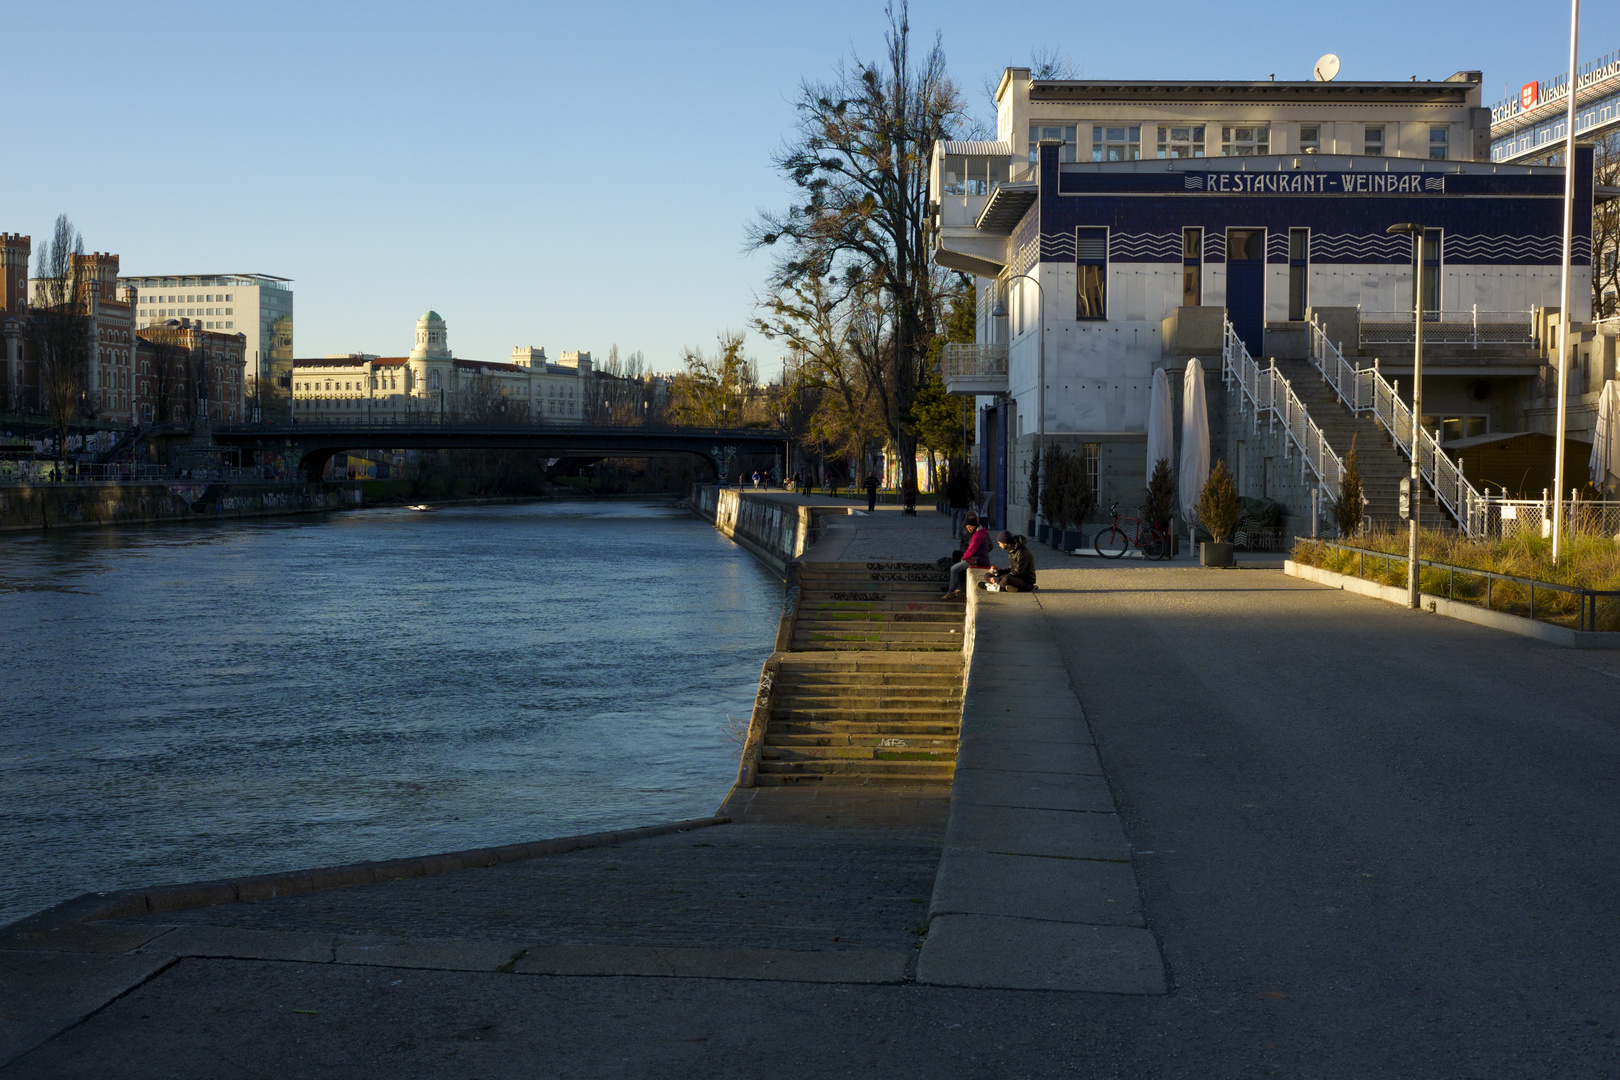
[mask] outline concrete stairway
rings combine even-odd
[[[1369,524],[1396,527],[1404,524],[1399,515],[1400,479],[1409,475],[1410,462],[1392,443],[1390,436],[1370,413],[1354,414],[1346,407],[1313,364],[1305,360],[1276,360],[1277,368],[1287,378],[1295,393],[1341,459],[1348,455],[1354,437],[1364,495],[1368,499],[1366,517]],[[1451,528],[1455,523],[1424,487],[1424,526],[1433,529]]]
[[[896,563],[804,563],[800,569],[800,600],[791,652],[781,655],[756,777],[759,785],[949,785],[953,777],[962,703],[964,602],[940,599],[947,575],[928,565]]]

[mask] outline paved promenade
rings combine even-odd
[[[93,924],[47,939],[0,941],[0,1021],[83,1006],[91,1015],[0,1070],[9,1077],[755,1077],[765,1070],[806,1077],[1115,1077],[1119,1078],[1608,1077],[1620,1072],[1620,991],[1615,991],[1620,777],[1620,656],[1573,652],[1289,579],[1272,570],[1205,571],[1183,566],[1096,566],[1039,552],[1042,588],[1036,598],[986,595],[977,648],[1006,678],[980,682],[1063,748],[1009,770],[964,736],[960,771],[1022,771],[1030,809],[1101,815],[1119,823],[1105,849],[1068,853],[1129,869],[1134,887],[1019,916],[1060,926],[1113,925],[1152,938],[1165,993],[1003,989],[929,984],[928,953],[948,935],[918,932],[985,901],[939,894],[941,851],[998,853],[931,806],[879,798],[737,803],[732,824],[437,877]],[[942,518],[882,511],[832,528],[821,543],[841,559],[912,558],[950,550]],[[1022,863],[1009,899],[1057,896]],[[956,800],[998,806],[958,783]],[[1029,861],[1062,852],[1011,852]]]

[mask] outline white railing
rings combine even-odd
[[[1316,511],[1323,515],[1340,494],[1343,464],[1273,361],[1271,367],[1259,368],[1229,320],[1224,328],[1222,379],[1227,386],[1238,385],[1252,413],[1254,426],[1258,429],[1262,416],[1266,417],[1272,430],[1280,423],[1285,429],[1288,437],[1284,444],[1285,458],[1289,442],[1299,450],[1303,479],[1313,476],[1322,495]]]
[[[941,373],[946,381],[963,380],[1006,379],[1008,372],[1008,346],[1004,343],[949,343],[944,346],[941,356]]]
[[[1355,368],[1343,356],[1338,346],[1329,340],[1317,322],[1310,323],[1312,361],[1352,413],[1370,412],[1390,434],[1395,446],[1411,461],[1411,408],[1399,398],[1397,387],[1384,378],[1376,363],[1370,368]],[[1453,463],[1430,432],[1422,429],[1419,456],[1419,472],[1439,500],[1472,539],[1486,534],[1484,499],[1464,477],[1460,461]]]
[[[1476,306],[1470,310],[1452,311],[1425,311],[1424,316],[1424,340],[1426,344],[1464,344],[1477,348],[1481,345],[1502,344],[1534,345],[1534,313],[1529,311],[1481,311]],[[1412,344],[1414,339],[1414,311],[1360,311],[1359,337],[1363,344]]]

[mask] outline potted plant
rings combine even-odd
[[[1063,505],[1063,476],[1066,463],[1061,448],[1055,445],[1047,445],[1041,453],[1040,513],[1042,519],[1036,539],[1040,542],[1061,548],[1061,534],[1066,511]]]
[[[1196,506],[1197,517],[1212,539],[1200,545],[1200,564],[1207,567],[1229,567],[1233,565],[1231,536],[1242,510],[1232,477],[1223,460],[1218,460],[1202,487]]]
[[[1175,536],[1171,523],[1176,507],[1176,486],[1170,461],[1166,458],[1160,458],[1155,465],[1147,486],[1147,498],[1143,508],[1145,519],[1159,527],[1169,540],[1163,558],[1169,558],[1174,554]]]
[[[1063,549],[1073,551],[1084,547],[1082,526],[1085,520],[1091,516],[1095,508],[1097,499],[1083,453],[1068,453],[1064,478],[1062,503],[1065,511]]]
[[[1045,542],[1049,533],[1049,511],[1046,511],[1048,494],[1043,488],[1049,488],[1050,484],[1043,484],[1043,464],[1038,453],[1031,456],[1028,469],[1028,488],[1030,517],[1027,532],[1036,536],[1039,541]],[[1038,521],[1037,514],[1043,517],[1048,517],[1048,521]]]

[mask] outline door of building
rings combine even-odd
[[[1007,409],[1004,404],[981,410],[983,440],[980,447],[981,500],[985,511],[991,520],[985,524],[995,529],[1004,528],[1006,485],[1006,449],[1005,424]]]
[[[1228,229],[1227,234],[1226,269],[1228,318],[1253,357],[1262,356],[1264,331],[1265,229]]]

